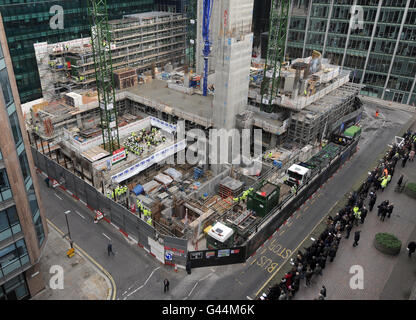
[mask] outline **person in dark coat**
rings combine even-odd
[[[383,206],[380,214],[380,220],[384,222],[388,211],[388,206]]]
[[[368,211],[366,207],[364,205],[361,211],[361,224],[364,224],[366,216],[367,216]]]
[[[326,295],[326,287],[323,285],[320,291],[320,293],[325,299]]]
[[[164,282],[164,292],[170,291],[169,290],[169,283],[168,279],[165,279]]]
[[[408,257],[411,258],[411,255],[415,252],[416,248],[416,242],[412,241],[408,244],[407,250],[408,248]]]
[[[408,154],[406,153],[404,157],[402,159],[402,167],[404,168],[406,164],[408,158]]]
[[[113,256],[115,255],[112,249],[112,245],[110,242],[107,247],[108,255],[109,257],[111,253]]]
[[[403,181],[404,175],[402,174],[397,182],[397,184],[400,188]]]
[[[331,246],[331,248],[330,248],[328,256],[330,257],[330,262],[334,262],[333,261],[336,255],[337,249],[335,246]]]
[[[346,227],[346,231],[347,233],[345,238],[348,239],[350,235],[350,233],[353,227],[353,224],[352,223],[348,223],[348,225]]]
[[[394,208],[394,204],[392,202],[387,208],[387,218],[390,218]]]
[[[319,263],[322,269],[325,269],[326,264],[326,260],[327,258],[322,254],[321,254],[318,259],[318,263]]]
[[[356,231],[354,235],[354,240],[353,247],[359,246],[358,245],[358,243],[360,239],[360,235],[361,231]]]
[[[370,212],[372,211],[377,199],[377,197],[376,193],[372,191],[370,194],[369,208]]]
[[[305,283],[305,287],[309,287],[311,283],[311,279],[313,275],[313,271],[309,268],[308,269],[306,272],[305,277],[306,281]]]

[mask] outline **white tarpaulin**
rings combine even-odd
[[[152,165],[160,162],[174,154],[184,149],[187,145],[186,140],[182,140],[182,141],[161,150],[152,155],[147,158],[142,160],[138,163],[126,169],[125,170],[114,175],[111,178],[114,182],[119,183],[131,177],[136,175],[140,172],[146,169]]]

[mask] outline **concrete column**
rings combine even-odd
[[[330,24],[332,13],[334,2],[334,0],[331,0],[331,2],[328,17],[326,28],[325,36],[324,41],[322,53],[322,56],[323,58],[325,53],[327,40]]]
[[[375,33],[378,21],[383,0],[379,0],[377,11],[371,37],[369,47],[367,54],[365,63],[361,79],[360,84],[363,84],[364,78],[366,71],[366,69],[371,51]]]
[[[309,29],[310,19],[312,8],[313,0],[310,0],[309,4],[307,20],[306,21],[305,35],[304,40],[302,55],[302,58],[306,57],[305,56],[305,52],[307,40],[308,31]]]
[[[416,75],[415,73],[415,77],[410,90],[409,95],[409,96],[406,103],[409,104],[410,104],[410,101],[416,84]]]
[[[398,47],[403,28],[404,23],[406,19],[409,6],[410,2],[410,0],[407,0],[405,9],[400,27],[397,38],[394,51],[392,56],[391,61],[389,68],[388,74],[385,83],[381,99],[384,99],[384,97],[388,83],[391,73]]]
[[[287,25],[287,29],[285,43],[284,53],[284,57],[286,57],[287,47],[288,40],[290,27],[291,18],[293,7],[293,2],[295,1],[291,1],[291,5],[290,7],[288,21]]]
[[[271,138],[269,147],[272,148],[276,147],[277,139],[277,135],[272,133],[271,133]]]
[[[344,51],[341,66],[341,70],[343,70],[343,68],[345,60],[347,48],[349,43],[349,39],[351,31],[351,22],[350,20],[350,25],[348,27],[347,37],[344,49]],[[357,2],[357,0],[354,0],[353,5],[353,7],[355,7]],[[351,18],[352,20],[352,15]]]

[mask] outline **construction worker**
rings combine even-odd
[[[358,225],[358,221],[361,220],[361,211],[357,210],[358,211],[354,212],[354,219],[355,217],[354,222],[357,227]],[[358,210],[358,207],[357,208]]]
[[[391,180],[391,175],[389,174],[386,179],[387,179],[387,185]]]
[[[236,203],[238,203],[239,199],[238,196],[237,198],[233,198],[233,201]]]
[[[387,178],[383,178],[381,184],[382,191],[384,191],[385,187],[386,187],[388,182]]]
[[[152,225],[152,219],[150,218],[148,218],[147,222],[151,227]]]

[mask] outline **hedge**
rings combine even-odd
[[[416,183],[410,182],[411,183],[407,183],[405,187],[405,194],[406,194],[411,197],[414,198],[416,198]]]
[[[374,246],[380,251],[386,254],[392,255],[396,255],[400,252],[402,243],[397,237],[391,234],[385,233],[379,233],[375,235],[374,244]]]

